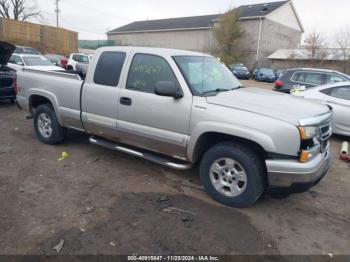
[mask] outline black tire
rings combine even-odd
[[[234,207],[246,207],[255,203],[260,198],[264,191],[264,174],[265,170],[263,162],[253,150],[241,144],[232,142],[220,143],[209,149],[204,155],[201,161],[199,170],[201,179],[208,194],[217,201],[223,204]],[[244,190],[237,196],[226,196],[215,188],[211,180],[210,170],[213,164],[218,160],[223,158],[228,158],[232,159],[240,165],[245,172],[247,182]]]
[[[46,144],[52,145],[57,144],[63,142],[65,134],[65,128],[61,127],[57,119],[54,109],[52,108],[51,104],[41,104],[43,105],[39,105],[35,111],[34,118],[34,127],[35,133],[38,139],[42,142]],[[51,126],[52,130],[51,134],[47,137],[44,136],[39,130],[39,116],[42,114],[46,114],[49,118],[51,121]]]

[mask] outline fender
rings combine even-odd
[[[276,147],[272,139],[268,134],[264,133],[259,130],[254,129],[243,126],[229,124],[220,122],[209,121],[205,121],[196,125],[193,129],[191,133],[192,134],[189,141],[187,152],[187,158],[192,162],[194,158],[194,152],[197,142],[201,135],[212,132],[221,133],[226,135],[230,135],[238,137],[249,140],[258,144],[267,152],[275,152]]]
[[[30,108],[32,96],[36,95],[37,96],[41,96],[49,100],[51,103],[54,109],[57,119],[61,126],[63,124],[62,121],[60,112],[58,108],[59,104],[56,96],[52,93],[46,90],[34,88],[30,88],[32,89],[28,90],[28,98],[29,96],[28,106],[30,113],[32,116],[31,108]]]

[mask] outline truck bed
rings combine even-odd
[[[18,102],[20,106],[25,108],[28,104],[27,99],[30,99],[32,93],[37,95],[42,94],[50,99],[53,105],[57,105],[58,107],[54,109],[60,112],[60,122],[63,126],[82,129],[82,126],[80,118],[80,102],[81,90],[83,82],[79,75],[65,72],[48,72],[29,69],[25,69],[22,71],[17,71],[17,80],[20,91],[17,97]],[[61,121],[64,119],[65,123]]]

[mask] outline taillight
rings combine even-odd
[[[280,80],[276,80],[278,81],[275,81],[275,88],[279,88],[283,87],[284,83]]]
[[[17,77],[15,74],[12,78],[13,82],[13,88],[16,95],[17,95],[19,90],[18,91],[17,81]]]

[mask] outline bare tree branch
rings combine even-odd
[[[344,66],[344,72],[347,72],[348,69],[350,64],[350,30],[348,29],[345,29],[341,30],[337,33],[336,40],[337,47],[340,51],[341,53]]]
[[[8,0],[0,0],[0,16],[6,18],[10,18],[10,4]]]
[[[316,30],[315,29],[309,33],[306,37],[304,43],[304,48],[310,51],[310,58],[312,61],[325,59],[325,58],[327,54],[324,50],[324,49],[326,45],[326,41],[322,34]]]
[[[32,18],[40,18],[41,16],[41,11],[37,8],[35,4],[30,5],[28,0],[0,0],[0,16],[6,18],[22,21],[26,21]]]

